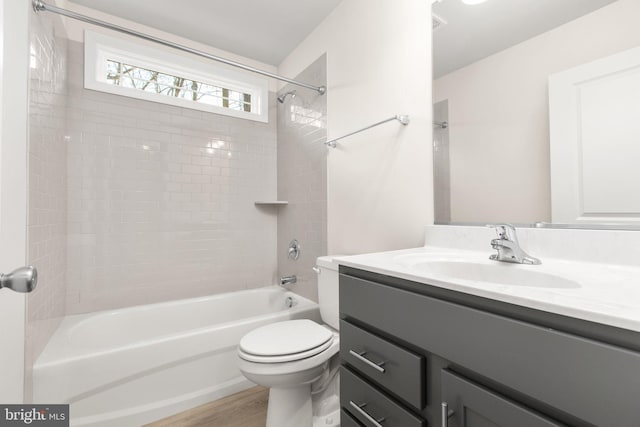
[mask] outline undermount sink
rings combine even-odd
[[[580,288],[580,283],[555,275],[535,270],[541,267],[488,261],[458,259],[452,260],[435,259],[427,260],[414,257],[399,257],[397,261],[416,273],[437,279],[470,282],[481,282],[505,286],[544,288]]]

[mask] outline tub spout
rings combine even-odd
[[[289,276],[284,276],[280,278],[280,286],[286,286],[284,285],[294,284],[297,282],[297,278],[296,275],[293,275]]]

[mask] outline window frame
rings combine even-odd
[[[202,60],[192,55],[185,55],[91,31],[85,30],[84,39],[85,60],[84,65],[84,88],[139,99],[186,108],[267,123],[268,119],[268,83],[266,79],[244,73],[213,62]],[[143,68],[251,95],[251,112],[244,111],[202,103],[187,99],[115,85],[107,80],[107,59]]]

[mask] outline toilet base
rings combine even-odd
[[[321,416],[314,416],[313,419],[313,424],[312,422],[313,427],[340,427],[340,410],[336,410],[331,413]]]
[[[304,385],[282,388],[272,387],[269,392],[269,400],[268,405],[266,427],[312,427],[312,409],[311,388],[310,384],[302,384]]]

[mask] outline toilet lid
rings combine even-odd
[[[273,323],[256,329],[245,335],[241,340],[239,346],[241,351],[248,354],[257,356],[270,357],[292,355],[300,353],[309,353],[316,348],[319,350],[332,339],[333,335],[329,329],[325,328],[310,320],[302,319]]]

